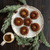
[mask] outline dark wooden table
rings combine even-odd
[[[42,13],[43,14],[45,23],[44,28],[44,33],[48,42],[50,43],[50,0],[27,0],[28,5],[30,5],[34,6],[39,9]],[[0,46],[0,50],[29,50],[27,49],[31,46],[26,46],[23,48],[22,46],[18,46],[16,41],[14,41],[14,42],[10,44],[6,44],[2,47],[3,46]],[[21,3],[16,1],[18,0],[0,0],[0,9],[1,9],[7,5],[11,5]],[[7,16],[7,13],[3,14],[0,14],[0,28],[1,29],[3,22],[4,21],[6,16]],[[41,44],[39,48],[39,50],[50,50],[50,48],[46,47],[44,44]],[[1,31],[0,29],[0,42],[1,43],[3,39],[2,40],[3,34]],[[9,28],[5,31],[8,32],[6,31],[11,31],[12,32],[11,26],[9,26]]]

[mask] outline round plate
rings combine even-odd
[[[14,13],[11,20],[11,25],[14,32],[19,36],[25,38],[30,38],[34,37],[38,35],[42,29],[44,24],[44,20],[42,15],[40,11],[36,8],[32,6],[24,5],[20,7],[17,11],[17,13]],[[25,26],[23,22],[23,25],[19,26],[16,26],[14,23],[14,19],[17,17],[19,17],[23,19],[23,20],[25,19],[21,17],[19,13],[21,9],[27,9],[29,12],[29,16],[28,14],[27,18],[30,18],[30,13],[33,11],[37,11],[39,14],[37,19],[32,19],[32,23],[38,23],[40,26],[40,30],[35,32],[32,31],[30,27],[31,26],[26,26],[29,30],[28,34],[26,35],[22,35],[20,32],[20,28],[23,26]]]

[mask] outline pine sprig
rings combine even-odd
[[[38,47],[37,43],[38,43],[39,38],[38,34],[36,37],[34,37],[32,45],[29,49],[30,50],[36,46],[37,47]]]
[[[13,13],[11,11],[8,15],[6,20],[5,20],[3,25],[2,26],[1,30],[4,34],[5,32],[5,31],[9,26],[11,22],[11,18]]]
[[[39,39],[39,38],[38,34],[34,39],[33,46],[34,47],[37,43]]]
[[[39,36],[40,36],[40,39],[42,42],[44,44],[48,47],[50,47],[50,45],[47,41],[43,32],[42,30]]]
[[[0,14],[1,13],[11,12],[16,10],[22,5],[14,5],[10,6],[7,6],[0,10]]]
[[[16,35],[15,36],[15,37],[18,43],[16,44],[21,45],[25,44],[23,45],[29,45],[32,40],[33,42],[33,38],[23,38]]]
[[[18,0],[21,2],[26,5],[26,3],[27,5],[26,0]]]
[[[5,20],[3,25],[2,26],[1,30],[4,34],[6,29],[7,29],[11,22],[11,18],[13,14],[13,11],[18,9],[20,6],[21,5],[13,5],[11,6],[7,6],[4,8],[0,10],[0,13],[3,13],[10,12],[8,15],[6,20]]]
[[[40,45],[40,43],[38,41],[36,45],[35,46],[34,48],[33,46],[33,50],[38,50]]]

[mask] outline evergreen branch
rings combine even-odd
[[[32,42],[33,40],[33,38],[24,38],[20,37],[15,34],[15,37],[18,42],[17,44],[20,45],[24,45],[22,44],[26,45],[29,45],[31,40]]]
[[[8,15],[6,20],[5,20],[3,25],[2,26],[1,30],[4,34],[6,29],[7,29],[11,22],[11,18],[13,13],[11,11]]]
[[[16,35],[15,36],[15,37],[18,42],[17,44],[20,45],[27,44],[25,45],[30,44],[26,41],[26,37],[25,39]]]
[[[45,44],[47,47],[50,47],[50,45],[47,41],[44,35],[43,31],[42,30],[39,36],[40,36],[40,39],[44,45]]]
[[[37,47],[38,47],[37,43],[38,43],[39,38],[38,34],[34,39],[34,40],[31,47],[28,49],[30,50],[36,46]]]
[[[18,43],[16,44],[20,45],[24,44],[20,41],[20,39],[16,34],[15,36],[16,40]]]
[[[10,6],[7,6],[0,10],[0,13],[4,13],[13,11],[18,9],[21,5],[14,5]]]
[[[33,49],[34,50],[38,50],[40,45],[40,43],[38,41],[36,45]]]
[[[24,4],[27,4],[26,1],[27,0],[18,0]]]
[[[32,38],[27,38],[27,41],[32,42],[35,40]]]
[[[37,44],[39,38],[38,35],[34,38],[33,47]]]

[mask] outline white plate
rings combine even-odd
[[[34,37],[38,35],[42,29],[44,24],[44,20],[42,15],[40,11],[36,8],[31,6],[25,5],[21,6],[17,11],[17,13],[14,13],[11,20],[11,25],[14,32],[19,36],[25,38],[30,38]],[[29,33],[27,35],[23,35],[20,33],[20,29],[23,25],[24,27],[24,24],[20,26],[16,26],[14,23],[14,19],[17,17],[20,17],[24,20],[24,18],[22,18],[19,13],[21,9],[25,9],[24,8],[28,10],[29,11],[29,15],[26,17],[30,17],[30,13],[33,11],[37,11],[39,13],[39,17],[38,18],[33,20],[32,18],[32,23],[38,23],[40,26],[40,30],[36,32],[33,32],[30,28],[30,26],[27,26],[29,30]]]

